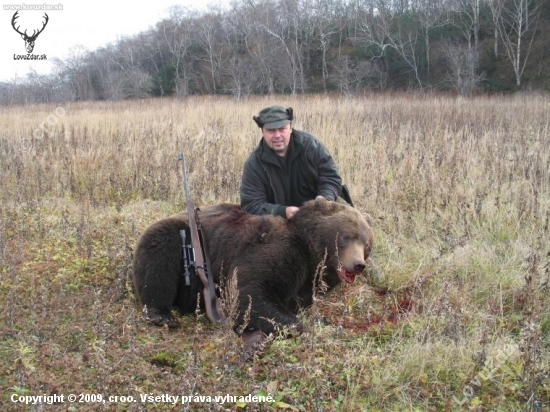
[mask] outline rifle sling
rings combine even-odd
[[[203,285],[208,288],[211,301],[210,303],[213,309],[214,315],[221,318],[219,310],[217,298],[214,281],[214,276],[212,272],[212,267],[206,241],[204,238],[201,226],[200,217],[200,209],[196,207],[195,212],[195,217],[197,225],[197,229],[199,234],[199,239],[202,249],[204,261],[204,265],[206,266],[206,276],[208,280],[208,285]]]

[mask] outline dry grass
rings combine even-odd
[[[55,106],[7,107],[0,116],[0,317],[0,402],[9,410],[25,409],[9,401],[12,394],[96,393],[108,395],[170,394],[233,395],[272,393],[277,400],[270,405],[248,403],[171,405],[134,403],[108,405],[113,410],[232,410],[242,406],[252,410],[273,410],[290,407],[303,411],[410,410],[550,410],[550,301],[547,296],[550,267],[550,98],[543,96],[462,99],[405,95],[378,95],[367,98],[309,97],[256,98],[239,102],[221,98],[193,98],[185,101],[151,100],[114,103],[71,103],[64,106],[65,114],[42,140],[31,135],[53,113]],[[302,316],[309,331],[296,339],[272,342],[253,364],[241,362],[239,341],[229,329],[209,324],[203,316],[182,318],[183,328],[173,332],[144,325],[130,285],[130,261],[139,234],[152,222],[184,208],[177,152],[186,152],[192,196],[198,205],[238,201],[238,187],[243,160],[257,143],[258,132],[251,118],[263,106],[279,102],[295,107],[296,128],[310,131],[323,140],[332,152],[359,208],[373,215],[376,240],[375,257],[384,279],[374,289],[365,278],[331,293]],[[30,151],[21,151],[21,138],[33,143]],[[91,403],[78,406],[78,410],[103,409]],[[33,408],[70,410],[68,405]]]

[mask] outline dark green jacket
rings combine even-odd
[[[317,196],[322,196],[329,200],[336,200],[342,189],[342,181],[337,167],[332,157],[325,146],[315,137],[303,131],[293,130],[286,159],[286,170],[278,155],[269,148],[263,138],[258,146],[251,154],[245,162],[240,188],[241,208],[250,213],[258,215],[268,214],[277,215],[285,217],[285,210],[287,206],[301,206],[305,201],[313,199]]]

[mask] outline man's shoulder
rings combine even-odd
[[[244,163],[245,167],[248,166],[253,166],[257,164],[259,160],[258,153],[257,155],[257,150],[255,150],[249,154]]]
[[[320,147],[324,147],[321,141],[317,137],[310,133],[300,130],[293,129],[293,134],[295,139],[298,144],[302,146],[306,149],[311,148],[316,149]]]
[[[245,171],[250,169],[259,170],[261,167],[263,150],[262,149],[261,144],[259,144],[248,156],[245,161],[244,166]]]
[[[318,140],[315,136],[308,132],[301,130],[293,129],[292,132],[295,138],[296,136],[297,140],[300,140],[306,141],[313,140],[318,141]]]
[[[253,161],[260,158],[263,152],[261,141],[260,142],[252,151],[251,151],[246,160],[247,163]]]

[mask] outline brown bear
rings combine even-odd
[[[209,271],[217,284],[226,284],[234,273],[237,277],[238,299],[235,331],[242,334],[247,347],[256,344],[272,332],[286,328],[301,328],[297,315],[299,308],[312,305],[316,280],[321,267],[321,277],[330,290],[341,282],[352,283],[364,269],[373,244],[373,234],[363,215],[356,209],[347,205],[318,198],[304,204],[296,215],[287,220],[276,216],[255,216],[242,211],[239,206],[227,204],[206,207],[200,211],[200,221],[210,255],[212,267]],[[155,324],[176,327],[179,322],[170,312],[176,306],[183,314],[195,311],[197,295],[203,287],[197,276],[191,276],[191,286],[184,285],[180,230],[188,228],[187,213],[182,213],[156,222],[147,229],[138,241],[133,264],[133,277],[135,290],[140,301],[146,308],[148,319]]]

